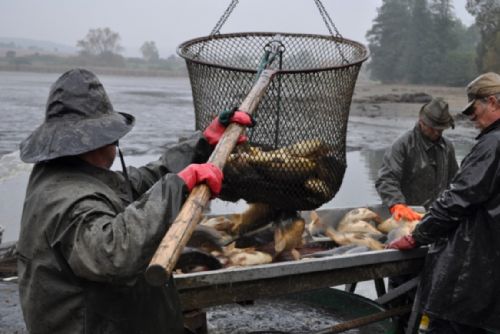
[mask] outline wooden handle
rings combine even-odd
[[[183,249],[190,238],[196,226],[202,218],[202,214],[210,199],[210,191],[207,185],[201,184],[194,188],[158,247],[145,273],[146,280],[150,284],[156,286],[164,285],[168,280]],[[231,123],[226,129],[223,135],[211,155],[208,161],[223,169],[227,159],[236,145],[239,136],[243,133],[244,127],[235,123]],[[257,107],[273,77],[276,72],[275,70],[264,70],[241,105],[238,110],[252,114]]]

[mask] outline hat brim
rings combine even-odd
[[[445,130],[450,128],[450,126],[453,130],[454,126],[452,125],[430,125],[433,129],[440,130]]]
[[[27,138],[20,144],[20,154],[21,160],[27,163],[36,163],[42,161],[49,160],[64,156],[73,156],[88,152],[115,142],[121,138],[131,130],[135,123],[135,118],[129,114],[118,112],[113,112],[103,117],[86,119],[76,121],[68,120],[54,120],[50,122],[45,122],[40,126]]]
[[[422,114],[421,118],[424,123],[428,126],[434,129],[439,130],[444,130],[450,128],[454,129],[454,122],[452,118],[450,118],[448,122],[441,124],[436,123],[436,122],[429,118],[426,114]]]
[[[472,114],[474,110],[473,107],[474,103],[476,100],[477,99],[472,99],[474,100],[470,101],[462,111],[461,113],[468,116]]]

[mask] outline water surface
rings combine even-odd
[[[136,117],[136,127],[120,141],[128,164],[138,166],[156,158],[165,147],[177,141],[177,137],[186,136],[194,130],[194,113],[190,86],[188,78],[160,78],[124,77],[101,75],[100,79],[104,85],[116,110],[129,113]],[[43,121],[46,100],[51,84],[58,78],[57,74],[8,72],[0,72],[0,173],[0,225],[5,226],[4,241],[17,240],[23,199],[28,175],[31,166],[21,163],[18,157],[18,145],[37,126]],[[343,207],[357,207],[380,202],[373,184],[382,160],[384,149],[399,135],[414,125],[415,120],[405,119],[389,122],[381,118],[352,116],[349,121],[347,136],[347,168],[341,189],[332,201],[324,204],[322,208]],[[447,133],[455,144],[459,162],[471,146],[471,135],[462,136],[463,129],[457,129]],[[222,213],[240,211],[245,205],[241,203],[233,203],[214,201],[211,207],[213,212]]]

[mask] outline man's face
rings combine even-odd
[[[489,96],[489,97],[478,99],[474,102],[473,108],[474,108],[473,112],[469,116],[469,120],[473,122],[476,128],[483,130],[495,121],[500,117],[500,110],[496,109],[498,102],[494,96]]]
[[[440,139],[444,130],[445,129],[437,129],[430,126],[426,124],[423,120],[419,120],[420,128],[424,136],[431,140],[432,141],[436,141]]]
[[[103,166],[106,169],[110,169],[113,164],[114,161],[116,156],[116,146],[115,144],[111,144],[102,148],[102,152]]]

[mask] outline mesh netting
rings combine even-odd
[[[224,185],[221,199],[234,201],[242,198],[249,202],[265,202],[281,209],[304,210],[313,209],[332,199],[340,187],[346,167],[345,146],[347,123],[351,100],[359,69],[368,56],[366,48],[358,43],[338,37],[318,35],[279,33],[240,33],[215,35],[188,41],[179,46],[178,54],[186,60],[191,82],[195,110],[196,128],[202,131],[221,111],[240,105],[252,88],[266,45],[278,38],[284,48],[281,59],[274,61],[268,68],[280,69],[272,81],[253,116],[258,125],[247,130],[249,145],[240,145],[230,157],[224,169]]]

